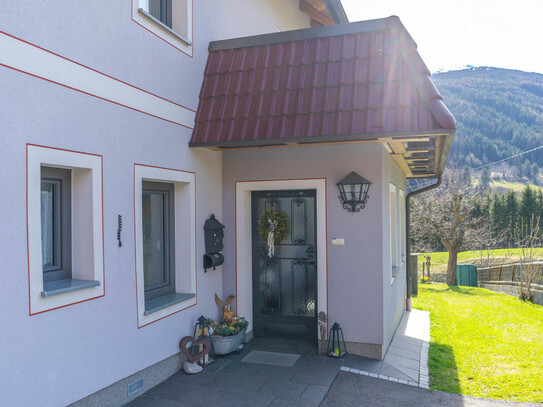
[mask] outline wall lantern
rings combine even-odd
[[[353,171],[339,182],[337,184],[340,194],[339,198],[342,204],[343,208],[350,212],[358,212],[362,209],[364,209],[368,196],[367,195],[371,182],[361,176]]]

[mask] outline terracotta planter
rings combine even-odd
[[[236,335],[229,336],[225,336],[213,335],[210,338],[213,351],[216,355],[221,355],[228,354],[236,350],[242,343],[245,339],[246,333],[246,328],[245,328]]]

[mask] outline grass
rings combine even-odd
[[[491,180],[489,183],[489,187],[491,191],[495,191],[499,189],[506,190],[512,190],[517,193],[521,193],[524,189],[526,187],[527,183],[522,182],[518,181]],[[472,184],[476,186],[480,184],[480,179],[473,179]],[[538,186],[531,183],[528,183],[533,189],[537,190],[542,188]]]
[[[507,189],[512,190],[515,192],[522,192],[526,185],[520,182],[498,181],[494,180],[489,183],[490,188],[494,189],[497,188]]]
[[[431,270],[444,271],[446,268],[448,260],[448,252],[435,252],[431,253],[426,253],[418,256],[418,267],[419,271],[422,271],[422,263],[426,261],[423,256],[427,254],[431,254]],[[491,253],[491,260],[499,260],[500,263],[514,262],[519,261],[522,251],[520,248],[514,248],[510,249],[497,249]],[[480,264],[481,258],[481,251],[466,251],[458,253],[457,264]],[[540,249],[536,255],[537,257],[543,258],[543,250]],[[484,250],[482,254],[484,262],[486,262],[486,252]]]
[[[429,351],[430,389],[481,397],[531,402],[543,402],[543,307],[508,296],[480,288],[456,287],[439,284],[419,285],[419,295],[413,301],[413,307],[431,312],[431,341]]]

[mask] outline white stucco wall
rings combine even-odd
[[[218,316],[219,311],[213,299],[214,292],[222,295],[223,276],[220,269],[203,274],[201,258],[204,250],[203,224],[212,212],[222,219],[222,162],[220,153],[187,148],[192,129],[149,115],[157,103],[174,108],[177,104],[196,109],[209,40],[276,31],[278,25],[283,29],[308,27],[308,17],[298,10],[298,2],[293,0],[243,1],[196,0],[194,8],[193,58],[185,55],[131,21],[129,1],[57,2],[52,10],[49,2],[36,1],[6,3],[1,10],[2,31],[8,33],[17,60],[0,53],[0,77],[2,121],[0,135],[2,156],[0,167],[5,175],[0,196],[0,245],[2,285],[0,299],[0,320],[3,330],[0,340],[0,404],[16,406],[61,406],[69,404],[176,353],[180,338],[192,334],[195,321],[201,315]],[[26,232],[26,143],[97,154],[103,156],[103,194],[105,295],[97,299],[30,316]],[[134,230],[134,163],[196,172],[196,213],[197,305],[138,329],[136,299]],[[67,70],[59,79],[64,86],[52,82],[50,76],[58,72],[27,54],[28,48]],[[92,80],[94,74],[116,83],[115,91],[103,100],[100,92],[112,90],[106,83]],[[123,216],[122,248],[118,247],[116,234],[118,214]],[[130,103],[137,103],[141,111],[119,105],[127,97],[126,90],[130,90]],[[17,63],[25,65],[23,72],[8,67]],[[185,120],[191,121],[194,114],[185,109]],[[6,34],[0,34],[0,41],[7,40]]]

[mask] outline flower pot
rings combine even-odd
[[[229,336],[225,336],[213,335],[210,337],[213,350],[216,355],[222,355],[230,353],[234,351],[241,345],[245,338],[246,328],[245,328],[236,335]]]

